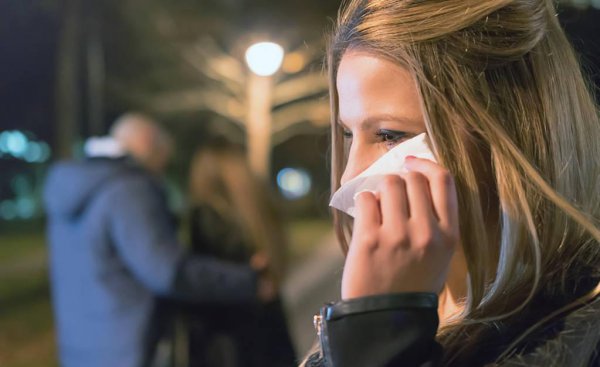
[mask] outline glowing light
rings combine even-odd
[[[26,136],[22,132],[18,131],[8,132],[8,136],[6,144],[7,151],[16,157],[22,157],[25,152],[27,148],[28,141]]]
[[[7,200],[0,203],[0,218],[7,220],[11,220],[16,218],[17,216],[17,212],[15,203]]]
[[[294,52],[286,55],[283,61],[282,70],[290,74],[296,73],[302,70],[306,64],[306,58],[301,54],[297,52]]]
[[[28,138],[28,135],[33,137],[32,133],[15,130],[13,131],[5,131],[0,134],[0,157],[5,156],[11,156],[15,158],[24,160],[30,163],[41,163],[46,161],[50,158],[51,152],[49,145],[47,143],[40,141],[36,141]]]
[[[274,74],[281,66],[284,56],[284,49],[279,45],[272,42],[260,42],[249,47],[246,52],[245,57],[247,63],[252,72],[261,76],[269,76]]]
[[[277,175],[277,184],[285,198],[292,199],[298,199],[306,195],[311,190],[311,179],[309,175],[305,170],[292,168],[283,168]]]
[[[32,197],[22,197],[17,199],[15,207],[16,214],[23,219],[29,219],[34,216],[36,207],[35,202]]]
[[[51,150],[48,144],[44,142],[40,142],[39,145],[41,150],[41,154],[39,162],[45,162],[50,158],[51,154]]]
[[[27,147],[25,153],[24,151],[23,157],[27,162],[32,163],[37,162],[41,162],[42,154],[42,149],[39,143],[33,142],[31,142],[27,144]]]
[[[9,136],[11,133],[12,132],[6,131],[1,133],[0,134],[0,152],[4,152],[7,153],[9,152],[8,148],[8,144]]]

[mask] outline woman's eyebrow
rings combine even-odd
[[[362,121],[361,125],[368,127],[382,121],[391,122],[396,122],[407,126],[408,127],[417,126],[421,125],[421,121],[407,116],[387,114],[378,114],[369,116]]]
[[[367,117],[360,122],[360,126],[361,130],[365,130],[371,128],[371,126],[376,124],[381,121],[396,122],[407,126],[408,127],[413,127],[423,125],[422,121],[406,116],[387,114],[378,114],[376,115],[372,115]],[[338,123],[342,128],[346,130],[350,130],[344,122],[338,117]]]

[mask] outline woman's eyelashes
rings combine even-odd
[[[407,133],[402,131],[398,131],[385,129],[379,129],[376,133],[376,135],[382,143],[384,143],[390,146],[394,146],[407,137]]]
[[[373,134],[373,138],[372,142],[385,144],[389,148],[394,146],[409,137],[409,134],[403,131],[386,129],[377,129]],[[345,140],[353,140],[353,133],[351,130],[344,128],[342,133]]]

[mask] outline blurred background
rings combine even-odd
[[[41,192],[48,164],[59,159],[82,157],[83,142],[91,136],[106,134],[115,117],[131,109],[152,115],[174,138],[177,147],[167,177],[172,209],[182,217],[182,241],[186,242],[186,185],[190,158],[197,147],[220,136],[245,146],[254,172],[269,182],[284,214],[284,221],[290,241],[290,264],[283,292],[297,354],[303,356],[313,341],[312,316],[323,302],[337,298],[342,261],[332,233],[327,205],[329,196],[327,80],[323,71],[324,37],[339,7],[339,0],[102,0],[4,0],[0,2],[0,367],[57,366],[47,275],[46,251]],[[594,83],[600,85],[600,0],[563,1],[559,14]],[[275,42],[281,48],[259,50],[257,59],[247,52],[250,46],[263,41]]]

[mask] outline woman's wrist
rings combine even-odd
[[[374,295],[348,299],[326,305],[323,309],[325,312],[321,314],[327,321],[338,319],[353,314],[373,312],[406,308],[420,308],[437,309],[438,305],[438,297],[436,293],[422,292],[406,292],[400,293]]]
[[[340,366],[349,367],[371,365],[381,366],[393,365],[397,361],[423,361],[435,352],[435,335],[438,325],[437,307],[439,298],[436,293],[416,292],[407,292],[360,297],[327,304],[314,319],[321,348],[321,357],[326,366]],[[373,361],[375,355],[379,362]],[[421,365],[411,363],[407,365]]]

